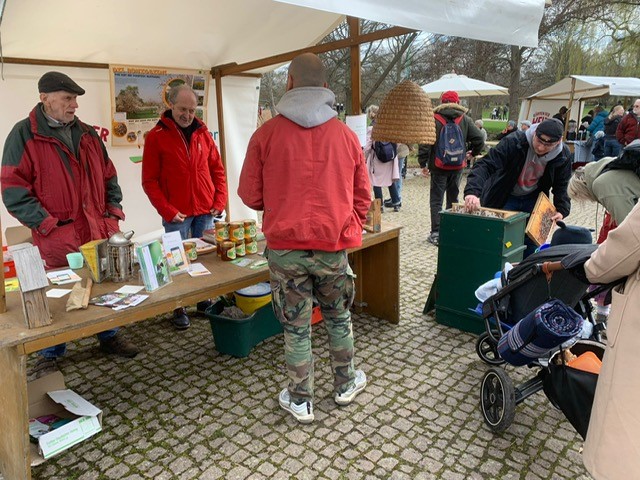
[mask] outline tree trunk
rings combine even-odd
[[[510,71],[509,94],[509,112],[508,119],[511,120],[517,121],[520,108],[520,79],[523,60],[523,53],[525,47],[511,46],[510,49],[511,56],[510,61]]]

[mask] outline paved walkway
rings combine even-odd
[[[165,319],[155,319],[127,328],[127,332],[144,351],[134,360],[105,358],[98,350],[94,337],[72,344],[62,366],[68,386],[104,410],[104,431],[32,471],[35,479],[263,479],[506,479],[589,478],[581,464],[581,438],[541,392],[518,406],[515,421],[506,433],[496,437],[485,427],[479,409],[479,382],[487,367],[475,356],[473,335],[442,326],[421,313],[436,267],[437,249],[425,241],[428,234],[428,181],[410,172],[403,191],[402,211],[384,213],[382,218],[405,226],[401,236],[401,320],[398,326],[364,315],[354,315],[358,367],[366,371],[370,384],[351,406],[339,408],[333,403],[325,329],[315,328],[316,380],[315,423],[303,427],[278,407],[276,396],[286,383],[281,336],[265,340],[245,360],[217,354],[207,320],[196,319],[191,329],[177,333]],[[595,208],[575,205],[570,223],[595,226]],[[507,368],[515,382],[532,376],[526,368]]]

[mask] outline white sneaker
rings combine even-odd
[[[314,418],[312,402],[306,401],[299,405],[291,401],[290,394],[287,388],[284,388],[279,395],[279,403],[282,408],[290,413],[301,423],[305,424],[313,422]]]
[[[335,402],[339,405],[349,405],[355,398],[358,394],[364,390],[367,384],[366,374],[361,370],[356,370],[355,373],[354,385],[347,390],[343,393],[336,393],[334,398]]]

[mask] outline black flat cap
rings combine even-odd
[[[563,135],[564,127],[563,123],[556,119],[553,118],[545,120],[539,124],[536,130],[536,135],[538,136],[542,134],[547,136],[552,141],[556,142],[561,139]]]
[[[40,93],[47,93],[59,91],[64,91],[79,95],[85,94],[85,90],[83,89],[68,76],[60,72],[51,71],[44,74],[38,81],[38,89]]]

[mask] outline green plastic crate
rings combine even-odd
[[[252,348],[262,341],[268,338],[283,332],[282,326],[275,316],[271,302],[258,309],[248,317],[243,319],[233,319],[219,315],[226,306],[220,301],[215,303],[206,310],[206,315],[210,322],[216,350],[221,353],[241,358],[248,356]]]

